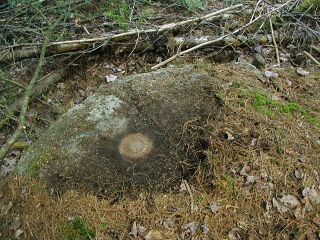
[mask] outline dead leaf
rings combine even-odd
[[[229,140],[234,140],[235,139],[233,135],[231,133],[227,132],[225,132],[226,139]]]
[[[265,76],[269,78],[275,78],[279,77],[278,73],[271,71],[266,70],[265,72]]]
[[[219,209],[221,208],[218,203],[215,202],[211,204],[210,205],[209,207],[211,211],[213,214],[216,214]]]
[[[135,238],[137,238],[138,232],[138,228],[135,220],[133,224],[130,232],[129,235],[131,235]]]
[[[247,175],[245,184],[247,185],[255,183],[257,179],[257,177],[253,176],[248,176]]]
[[[284,206],[284,205],[277,201],[277,199],[273,198],[272,201],[273,206],[278,212],[282,214],[288,211],[288,208]]]
[[[107,75],[106,78],[107,82],[109,83],[115,81],[117,78],[117,76],[110,74],[111,75]]]
[[[320,202],[320,197],[317,191],[313,188],[312,188],[307,187],[303,189],[302,194],[302,195],[306,197],[314,204],[319,204]]]
[[[241,238],[238,232],[241,230],[240,228],[236,227],[237,228],[233,228],[230,232],[229,230],[228,236],[229,240],[240,240]]]
[[[242,169],[240,170],[239,174],[242,176],[247,176],[251,169],[249,166],[245,165],[244,165]]]
[[[197,229],[197,223],[195,222],[191,222],[189,223],[188,223],[182,226],[184,227],[181,227],[185,230],[184,233],[191,233],[189,234],[194,235]]]
[[[301,203],[295,196],[291,195],[287,195],[283,196],[280,200],[286,207],[293,208],[299,207],[301,204]]]
[[[209,233],[209,227],[205,224],[201,226],[202,228],[202,233],[205,234],[205,235]]]
[[[311,73],[307,71],[302,69],[301,67],[298,67],[296,71],[297,71],[297,73],[301,76],[307,76]]]
[[[12,201],[8,201],[10,202],[6,205],[3,205],[1,208],[1,214],[2,216],[8,214],[9,210],[11,209],[13,205]]]
[[[16,230],[14,235],[16,239],[19,239],[20,235],[24,232],[20,229]]]
[[[155,230],[150,230],[147,235],[146,235],[144,239],[147,240],[161,240],[163,239],[162,235],[159,231]]]

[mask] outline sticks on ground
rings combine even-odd
[[[74,40],[66,41],[52,42],[48,44],[48,49],[46,52],[47,56],[51,55],[58,54],[85,49],[97,43],[102,43],[101,46],[106,43],[112,41],[119,41],[128,37],[135,36],[139,34],[159,33],[170,30],[190,24],[195,22],[199,22],[232,10],[239,8],[243,6],[242,4],[238,4],[214,12],[201,17],[196,18],[192,18],[187,20],[175,23],[171,23],[159,26],[155,28],[143,30],[133,29],[126,32],[109,36],[87,39]],[[38,56],[40,52],[40,48],[41,44],[35,43],[36,44],[18,45],[13,45],[2,49],[2,58],[0,58],[0,62],[8,62],[15,61]],[[11,51],[15,48],[20,48],[19,50]]]
[[[163,62],[160,63],[156,65],[151,68],[153,70],[157,69],[167,64],[175,59],[179,56],[181,56],[191,52],[209,45],[211,45],[224,39],[229,36],[234,35],[247,28],[254,23],[261,19],[271,15],[274,12],[278,11],[290,3],[294,1],[295,0],[288,0],[288,1],[276,8],[272,10],[265,14],[261,15],[258,17],[248,22],[248,23],[241,27],[228,34],[222,36],[213,40],[205,42],[193,47],[183,51],[179,52],[173,56]]]
[[[49,42],[50,41],[50,37],[52,32],[56,26],[62,19],[63,15],[56,21],[57,22],[50,27],[45,40],[42,46],[40,57],[36,69],[32,78],[28,86],[27,87],[25,92],[23,101],[19,118],[19,123],[17,128],[13,134],[7,141],[0,149],[0,161],[2,161],[6,155],[7,153],[14,144],[21,136],[25,128],[27,111],[28,109],[30,99],[33,91],[32,91],[37,82],[39,78],[42,67],[44,64],[45,53]]]
[[[272,21],[271,17],[270,16],[269,21],[270,26],[272,37],[273,42],[275,49],[277,62],[277,66],[280,66],[280,58],[279,54],[278,45],[277,45],[274,33]]]
[[[302,52],[312,61],[319,67],[320,67],[320,62],[309,53],[305,51]]]
[[[185,180],[183,180],[183,182],[189,194],[190,198],[190,213],[193,214],[194,212],[194,198],[190,187],[187,181]]]

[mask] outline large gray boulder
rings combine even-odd
[[[73,188],[84,188],[110,196],[114,194],[129,192],[138,189],[167,190],[180,179],[188,177],[204,157],[204,151],[206,147],[206,132],[203,127],[209,119],[215,117],[218,107],[214,97],[214,79],[205,73],[195,71],[192,66],[181,68],[170,68],[148,73],[130,76],[100,87],[96,93],[89,97],[81,104],[75,106],[57,120],[23,155],[18,165],[18,173],[38,177],[46,181],[50,187],[60,192]]]

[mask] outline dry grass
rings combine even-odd
[[[269,97],[286,95],[303,106],[319,120],[319,83],[316,75],[302,79],[292,72],[279,72],[280,76],[276,83],[281,86],[282,92],[262,83],[248,70],[243,67],[230,64],[198,68],[207,71],[216,78],[219,91],[217,95],[223,105],[221,112],[216,117],[216,121],[207,123],[206,131],[210,133],[209,146],[207,151],[208,161],[201,166],[189,183],[197,208],[194,214],[190,214],[190,199],[187,192],[174,192],[170,194],[156,193],[141,193],[139,199],[124,199],[112,205],[107,199],[99,199],[94,195],[73,191],[68,192],[61,197],[51,196],[44,184],[32,179],[10,176],[1,188],[1,206],[7,206],[10,201],[14,204],[7,214],[0,214],[2,239],[12,239],[13,232],[10,228],[14,217],[19,216],[21,220],[22,239],[68,239],[72,219],[76,218],[83,219],[88,228],[93,229],[97,239],[131,239],[129,233],[134,222],[145,227],[146,231],[140,235],[139,239],[151,230],[158,230],[165,239],[176,239],[184,233],[183,226],[191,222],[196,222],[198,227],[194,235],[183,239],[231,239],[232,235],[237,236],[241,239],[305,239],[319,229],[313,220],[319,216],[319,206],[313,205],[313,210],[306,213],[304,218],[295,218],[293,210],[282,215],[273,208],[267,213],[266,203],[287,194],[294,195],[303,202],[301,191],[305,186],[314,185],[319,191],[319,154],[320,146],[315,142],[319,137],[320,131],[298,112],[287,116],[273,108],[275,115],[271,117],[255,110],[253,106],[254,93],[259,92]],[[245,184],[246,178],[238,173],[244,165],[249,167],[248,175],[257,176],[256,183]],[[212,213],[209,207],[214,201],[221,207],[216,213]],[[294,175],[295,170],[304,171],[304,177],[298,180]],[[289,75],[294,84],[290,88],[284,83]],[[207,225],[210,229],[208,233],[203,235],[201,225]],[[235,138],[229,141],[225,136],[227,131]],[[90,239],[81,236],[77,233],[78,239]],[[309,94],[311,90],[316,94]]]

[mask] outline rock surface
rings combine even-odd
[[[183,68],[171,68],[149,73],[130,76],[100,87],[96,93],[89,97],[82,103],[73,107],[52,125],[23,155],[18,165],[18,173],[28,175],[37,176],[46,180],[50,187],[59,192],[76,187],[84,188],[110,196],[120,193],[131,192],[137,189],[168,190],[171,185],[183,177],[187,177],[203,158],[206,147],[206,132],[201,130],[204,123],[210,118],[214,118],[219,107],[214,97],[214,79],[205,73],[196,72],[191,65]]]

